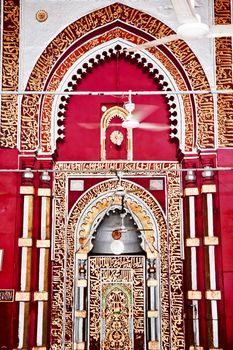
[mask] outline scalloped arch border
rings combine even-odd
[[[61,32],[46,48],[38,60],[30,76],[27,86],[28,90],[40,91],[47,87],[46,81],[55,64],[71,45],[86,35],[100,29],[110,23],[117,25],[117,20],[129,25],[139,30],[142,36],[155,36],[159,37],[171,34],[172,30],[158,20],[147,14],[122,4],[116,3],[93,12],[81,18],[70,25]],[[209,85],[203,70],[199,62],[194,54],[186,43],[180,40],[167,45],[179,63],[186,71],[188,78],[193,89],[208,89]],[[28,96],[24,97],[22,102],[21,133],[21,150],[31,150],[37,148],[38,134],[38,104],[40,99],[38,95]],[[213,99],[211,94],[203,96],[199,95],[195,96],[195,100],[199,116],[198,121],[198,133],[197,137],[199,146],[205,148],[210,148],[214,147],[214,128]],[[128,32],[132,42],[137,43],[143,42],[144,40]],[[51,132],[49,128],[51,123],[41,132],[45,132],[49,136]],[[190,103],[184,102],[185,110]],[[187,117],[191,111],[187,111],[186,113]],[[47,115],[48,119],[51,119],[51,115]],[[157,51],[152,49],[151,52]],[[192,126],[189,125],[188,129]]]
[[[191,151],[194,143],[194,132],[193,128],[195,117],[193,102],[189,96],[182,96],[179,102],[178,97],[169,95],[173,85],[177,85],[180,90],[184,90],[188,88],[183,77],[169,58],[157,49],[150,59],[144,53],[126,54],[122,49],[116,50],[114,46],[121,46],[111,42],[107,50],[106,45],[87,57],[83,57],[83,52],[87,53],[90,50],[104,44],[113,38],[118,38],[136,41],[140,38],[130,35],[119,27],[105,34],[88,42],[71,53],[62,63],[50,78],[48,85],[48,90],[54,91],[56,90],[73,91],[75,86],[93,70],[97,65],[105,62],[105,60],[111,59],[117,54],[134,64],[140,69],[147,70],[149,78],[154,80],[156,84],[158,84],[162,91],[167,91],[168,93],[166,98],[169,105],[172,132],[171,137],[177,138],[180,142],[182,151],[184,151],[184,138],[179,129],[181,125],[181,117],[176,118],[174,114],[178,115],[177,104],[185,104],[186,108],[186,119],[184,124],[186,128],[185,134],[186,142],[186,151]],[[61,98],[52,96],[42,96],[41,109],[41,134],[40,145],[44,152],[55,151],[55,139],[64,139],[64,124],[66,105],[70,98],[64,95]],[[153,59],[153,57],[161,62],[164,67],[172,76],[173,82],[171,82],[169,76],[163,76],[167,73],[160,74]],[[58,128],[55,124],[55,120],[50,120],[51,125],[48,125],[49,121],[48,116],[53,116],[57,115]],[[68,80],[64,82],[65,75],[69,75]],[[176,129],[173,123],[176,120],[178,128]],[[51,136],[51,130],[55,130]],[[80,59],[81,63],[77,64]]]
[[[181,131],[183,112],[181,107],[182,101],[176,96],[170,96],[169,93],[176,86],[175,81],[171,81],[172,79],[165,70],[166,65],[170,63],[165,56],[163,60],[164,72],[160,72],[159,68],[151,57],[147,56],[142,52],[138,53],[126,53],[122,47],[126,43],[117,43],[111,42],[106,48],[106,45],[90,55],[88,57],[82,58],[82,62],[70,70],[68,72],[62,80],[60,87],[62,84],[64,91],[74,91],[76,86],[89,74],[100,64],[117,58],[127,60],[148,75],[148,78],[153,80],[159,87],[161,91],[167,91],[167,93],[164,97],[168,105],[168,109],[170,113],[169,117],[171,121],[170,126],[173,132],[170,135],[171,138],[177,138],[182,146],[184,142]],[[52,149],[55,149],[55,140],[64,139],[65,135],[65,129],[64,124],[66,108],[70,97],[65,95],[54,99],[52,115],[57,115],[57,123],[59,126],[55,132],[55,129],[52,137],[53,141]],[[44,102],[48,107],[44,115],[42,107],[42,124],[48,113],[48,109],[51,108],[50,100],[49,102],[45,96]],[[192,125],[192,119],[195,119],[192,112],[190,112],[190,118],[185,122]],[[41,140],[42,150],[47,144],[47,138]],[[191,148],[194,137],[192,129],[191,127],[190,144]],[[57,126],[53,124],[53,129]],[[170,68],[172,68],[172,64],[170,64]],[[54,89],[58,88],[54,85]],[[191,104],[189,109],[192,109]],[[188,133],[185,134],[188,138]]]

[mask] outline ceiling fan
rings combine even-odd
[[[151,105],[143,106],[142,112],[137,114],[132,112],[135,110],[135,105],[132,101],[132,92],[133,91],[129,90],[129,97],[128,102],[124,104],[124,108],[127,110],[128,114],[126,118],[121,125],[124,128],[131,129],[138,128],[145,129],[151,131],[160,131],[167,130],[170,128],[168,125],[155,123],[144,123],[140,122],[155,110],[155,106],[149,106]]]
[[[156,39],[144,44],[138,45],[132,48],[126,49],[126,51],[131,52],[168,43],[179,39],[188,40],[206,38],[211,38],[226,37],[233,36],[233,24],[225,24],[208,26],[207,24],[202,22],[200,15],[196,11],[193,0],[171,0],[177,19],[179,23],[176,33],[171,35]]]
[[[156,123],[150,123],[140,122],[154,112],[158,107],[154,105],[150,105],[140,104],[138,105],[140,110],[136,112],[135,109],[135,103],[132,102],[132,90],[129,90],[128,96],[128,100],[124,105],[124,107],[128,113],[127,117],[126,118],[122,123],[117,123],[119,124],[113,123],[109,124],[109,126],[118,126],[128,129],[134,129],[138,128],[143,129],[150,131],[161,131],[170,129],[170,126],[168,125]],[[89,123],[85,122],[87,123],[78,123],[79,126],[86,129],[96,129],[100,127],[100,123]]]

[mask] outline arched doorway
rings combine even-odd
[[[74,343],[92,350],[103,349],[109,350],[120,349],[145,349],[149,346],[152,349],[160,348],[161,335],[160,288],[160,272],[159,251],[160,241],[158,225],[156,218],[146,203],[133,192],[126,190],[129,186],[136,185],[125,179],[121,187],[117,189],[117,183],[107,180],[104,184],[114,186],[91,201],[77,223],[76,228],[75,248],[76,254],[76,268],[74,285],[79,287],[75,288],[74,333]]]
[[[52,300],[51,348],[55,349],[58,344],[70,348],[78,349],[87,346],[84,329],[87,323],[88,310],[84,302],[88,286],[88,254],[92,247],[91,240],[95,230],[105,215],[114,196],[116,208],[121,209],[121,201],[115,194],[118,182],[113,172],[115,163],[107,162],[87,163],[57,162],[56,167],[55,187],[54,192],[56,204],[56,212],[52,285],[53,289]],[[151,238],[151,231],[146,231],[145,235],[149,244],[145,243],[143,248],[146,252],[146,260],[151,264],[146,266],[147,276],[145,288],[151,290],[158,288],[159,294],[159,318],[157,312],[151,308],[147,310],[146,314],[150,322],[154,324],[150,337],[158,337],[160,345],[163,349],[170,349],[171,343],[176,348],[183,349],[183,309],[182,276],[180,211],[180,189],[179,166],[177,162],[172,163],[140,162],[128,162],[126,163],[118,163],[118,169],[128,175],[129,179],[123,178],[122,185],[127,192],[127,204],[133,214],[134,221],[139,229],[153,229],[154,234]],[[150,192],[139,184],[150,180],[153,172],[153,181],[157,178],[164,183],[164,195],[169,194],[169,201],[161,206]],[[67,190],[70,186],[70,180],[83,178],[86,185],[91,184],[70,207],[68,207]],[[158,347],[158,340],[144,345],[153,348]],[[156,320],[159,320],[160,328],[158,334],[154,333]],[[151,276],[156,268],[160,276],[158,285],[157,278]],[[153,255],[149,247],[155,244]],[[83,295],[81,302],[77,302],[79,298],[78,295]],[[159,265],[154,267],[153,260]],[[175,346],[179,339],[179,347]],[[79,334],[84,338],[78,339]],[[157,250],[159,251],[159,260]]]

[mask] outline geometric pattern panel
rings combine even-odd
[[[145,325],[145,299],[145,260],[144,256],[92,256],[88,258],[89,265],[89,290],[88,294],[89,306],[88,322],[89,326],[89,350],[127,350],[134,349],[143,350],[145,346],[145,336],[146,332]]]

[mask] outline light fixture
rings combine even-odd
[[[132,92],[133,91],[129,90],[129,99],[128,101],[124,106],[128,113],[127,117],[126,118],[122,124],[121,126],[124,128],[128,128],[131,129],[139,127],[139,121],[133,117],[132,112],[133,112],[135,108],[135,104],[133,103],[132,102]]]
[[[196,176],[194,171],[192,170],[187,170],[187,175],[186,173],[185,180],[188,181],[195,181],[196,180]]]
[[[33,179],[34,177],[34,175],[32,171],[31,172],[31,168],[26,168],[22,176],[24,179]]]
[[[40,179],[43,181],[50,181],[51,178],[50,177],[48,171],[45,171],[41,174]]]
[[[202,177],[205,178],[211,178],[215,175],[214,174],[212,167],[208,166],[205,166],[202,173]]]
[[[123,253],[124,251],[124,247],[125,249],[123,242],[119,240],[113,240],[110,246],[111,250],[114,255],[119,255]]]

